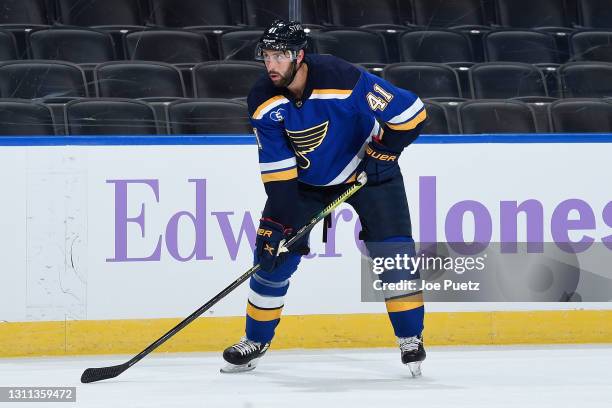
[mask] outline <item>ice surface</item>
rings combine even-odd
[[[429,347],[422,378],[412,379],[408,370],[399,361],[399,350],[393,349],[326,350],[314,351],[269,351],[254,372],[235,374],[219,374],[222,361],[219,353],[150,355],[117,378],[93,384],[80,384],[79,379],[84,368],[123,363],[132,356],[110,356],[55,358],[0,359],[0,386],[77,386],[77,403],[53,403],[52,407],[94,407],[107,408],[130,407],[234,407],[251,408],[266,407],[301,408],[348,407],[352,408],[397,407],[454,407],[478,408],[507,407],[511,408],[612,407],[612,346],[571,346],[439,348]],[[40,403],[18,403],[15,407],[41,407]]]

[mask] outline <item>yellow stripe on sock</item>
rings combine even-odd
[[[422,293],[417,293],[419,294],[410,295],[399,298],[386,301],[386,307],[388,312],[401,312],[415,309],[424,305]]]
[[[272,309],[260,309],[256,307],[249,302],[247,305],[247,315],[254,319],[258,321],[270,321],[275,320],[280,318],[282,313],[282,308]]]

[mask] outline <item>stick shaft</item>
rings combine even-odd
[[[253,266],[215,296],[154,342],[127,362],[128,367],[132,366],[164,343],[226,296],[248,279],[255,273],[260,270],[260,265],[258,264]],[[314,217],[310,222],[299,229],[294,236],[285,243],[284,248],[288,249],[307,233],[319,222],[358,191],[368,180],[363,172],[359,176],[356,183],[349,188],[335,200]]]

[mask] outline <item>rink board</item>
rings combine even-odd
[[[200,306],[250,266],[255,226],[265,198],[260,179],[253,137],[242,137],[138,138],[71,138],[71,145],[65,145],[67,138],[8,138],[0,143],[0,182],[3,190],[0,217],[3,269],[0,284],[0,355],[72,354],[135,351]],[[499,201],[538,200],[544,208],[545,241],[551,240],[551,213],[568,199],[584,201],[593,214],[593,223],[587,230],[570,232],[576,240],[585,234],[600,243],[612,234],[609,208],[612,197],[608,167],[612,152],[611,135],[548,135],[468,136],[423,137],[403,154],[401,161],[411,210],[415,238],[446,240],[445,221],[453,204],[468,200],[482,204],[488,210],[493,226],[492,242],[499,239]],[[327,245],[320,243],[321,228],[314,229],[311,245],[314,257],[304,260],[292,282],[277,343],[281,347],[357,347],[390,345],[390,332],[381,303],[361,303],[358,278],[360,263],[357,217],[349,206],[339,210]],[[612,341],[609,303],[471,303],[455,304],[433,303],[426,306],[429,312],[426,336],[433,344],[486,344]],[[245,284],[209,311],[187,332],[168,344],[172,351],[218,349],[241,334],[247,288]],[[462,231],[468,241],[474,234],[474,223],[465,218]],[[519,240],[524,239],[526,228],[518,228]],[[436,223],[426,222],[434,213]]]

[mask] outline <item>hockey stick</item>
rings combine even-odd
[[[157,348],[230,293],[260,269],[259,263],[248,270],[228,286],[202,306],[138,354],[128,361],[122,364],[113,366],[96,368],[87,368],[83,373],[81,377],[81,383],[89,383],[116,377],[135,364]],[[280,247],[279,252],[285,252],[314,227],[319,222],[366,184],[367,180],[367,175],[363,172],[357,177],[357,181],[341,195],[318,214],[307,224],[298,230],[295,235]]]

